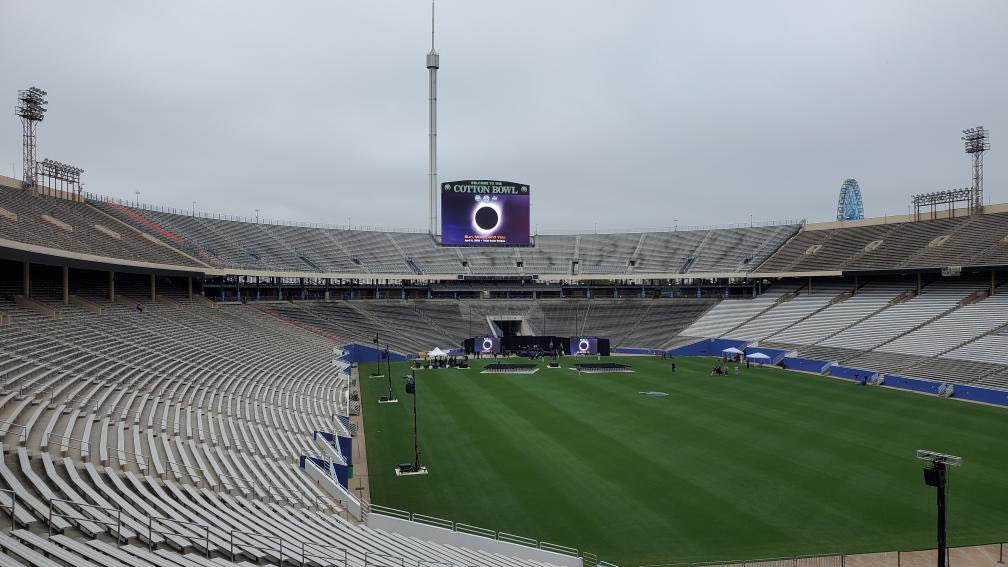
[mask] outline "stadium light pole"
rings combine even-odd
[[[386,362],[386,371],[388,382],[388,399],[394,399],[393,394],[391,378],[390,357],[389,350],[389,346],[390,345],[386,344],[384,355]]]
[[[380,340],[379,333],[376,329],[376,334],[373,342],[375,350],[378,353],[379,357],[375,371],[370,374],[371,378],[381,377],[381,359]]]
[[[43,120],[47,109],[46,91],[36,87],[32,87],[18,92],[18,103],[16,107],[16,115],[21,118],[23,127],[23,187],[35,189],[37,185],[36,169],[37,165],[37,124]]]
[[[384,354],[386,361],[386,365],[387,369],[386,374],[388,382],[388,394],[379,398],[378,403],[397,403],[398,399],[394,397],[391,378],[391,371],[389,347],[386,343],[385,352],[378,350],[380,358]],[[372,374],[372,377],[380,377],[381,373]],[[380,373],[381,360],[379,357],[378,367]]]
[[[414,471],[421,471],[420,458],[420,454],[418,438],[418,425],[416,375],[414,369],[407,379],[407,392],[412,394],[413,414],[414,451],[415,451]]]
[[[405,388],[406,394],[413,396],[413,423],[414,445],[414,463],[403,463],[398,465],[395,470],[397,476],[409,476],[414,475],[427,474],[427,469],[420,464],[420,454],[418,434],[418,417],[416,396],[416,388],[417,382],[415,370],[410,373],[412,374],[402,377],[406,380]]]
[[[962,461],[961,457],[924,450],[917,450],[916,457],[932,464],[929,468],[924,469],[924,478],[926,486],[935,486],[937,495],[937,537],[938,567],[946,567],[948,557],[947,540],[947,528],[946,507],[948,466],[961,466]]]
[[[989,132],[982,126],[976,126],[978,127],[962,130],[963,135],[961,139],[965,142],[965,152],[973,157],[973,201],[972,205],[976,213],[983,208],[983,160],[984,152],[990,149]]]

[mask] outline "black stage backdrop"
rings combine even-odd
[[[537,351],[543,354],[551,353],[551,342],[554,349],[560,349],[565,354],[569,354],[570,336],[561,337],[557,336],[509,336],[500,338],[501,342],[501,347],[505,353],[533,352]],[[606,338],[598,338],[598,351],[601,356],[610,356],[610,340]],[[474,338],[464,339],[463,347],[466,354],[473,354]]]

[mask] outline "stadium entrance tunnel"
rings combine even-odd
[[[522,320],[494,320],[493,323],[500,329],[500,336],[504,337],[517,336],[522,335]]]

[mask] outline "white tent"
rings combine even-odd
[[[443,350],[438,347],[434,347],[436,348],[427,353],[428,358],[437,357],[442,357],[447,356],[450,354]]]
[[[728,347],[730,348],[723,349],[722,352],[724,354],[734,355],[739,354],[743,354],[743,351],[742,351],[737,348],[733,347]]]
[[[759,352],[754,353],[750,354],[745,357],[750,360],[762,363],[771,360],[771,357],[763,353]]]

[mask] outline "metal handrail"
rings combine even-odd
[[[8,424],[7,432],[9,433],[11,427],[16,427],[22,430],[20,441],[21,444],[25,444],[27,441],[27,428],[25,425],[5,420],[0,420],[0,423]]]
[[[581,552],[576,548],[570,547],[543,541],[539,541],[539,549],[546,551],[575,557],[579,557]]]
[[[412,521],[412,515],[407,511],[381,505],[370,503],[366,506],[369,513],[376,513],[410,521]]]
[[[189,538],[192,537],[187,534],[162,530],[153,530],[154,521],[158,521],[165,525],[169,522],[191,526],[199,527],[205,530],[205,535],[204,539],[206,543],[206,548],[205,555],[209,560],[210,554],[210,527],[207,525],[159,517],[148,516],[148,550],[153,552],[153,534],[158,533],[162,535],[172,535]]]
[[[65,440],[75,441],[80,444],[77,446],[68,445],[68,448],[84,449],[85,444],[90,452],[90,442],[64,435],[50,432],[46,436],[43,446],[47,447],[52,444],[52,438],[57,438],[61,443]]]
[[[229,531],[229,541],[231,561],[236,563],[236,555],[234,550],[235,540],[235,535],[246,535],[255,536],[269,540],[277,540],[278,544],[278,548],[243,544],[239,544],[243,547],[263,551],[272,551],[277,548],[279,555],[278,565],[282,567],[283,561],[283,539],[279,536],[234,530]]]
[[[216,475],[223,478],[228,478],[236,480],[244,481],[246,484],[250,485],[250,489],[254,487],[258,487],[260,491],[264,492],[261,485],[257,481],[243,477],[241,477],[220,472]],[[236,488],[240,488],[240,486],[236,486]],[[226,491],[230,492],[230,488]],[[254,490],[251,491],[255,494]]]
[[[316,549],[336,550],[342,552],[342,563],[344,567],[348,567],[348,550],[345,548],[309,542],[301,540],[301,567],[305,567],[308,558],[327,560],[338,560],[339,556],[307,552],[310,547]]]
[[[466,534],[542,550],[548,552],[577,557],[581,557],[581,551],[576,548],[535,539],[463,523],[456,522],[442,518],[406,511],[361,500],[362,517],[366,517],[372,512],[402,520],[448,529],[454,532]]]
[[[16,528],[16,510],[18,503],[17,498],[17,494],[14,490],[4,489],[0,489],[0,492],[7,493],[11,494],[11,504],[10,506],[11,512],[10,516],[12,529]]]
[[[109,451],[109,460],[115,462],[120,465],[124,463],[133,463],[146,472],[149,471],[149,459],[147,455],[132,452],[124,449],[110,448]],[[138,460],[134,460],[129,458],[120,458],[119,454],[120,452],[128,455],[132,455],[135,457],[142,457],[146,460],[142,462]]]
[[[501,541],[523,545],[530,547],[539,548],[539,542],[535,539],[504,532],[498,532],[498,541]]]
[[[493,530],[462,523],[455,523],[455,531],[459,533],[463,533],[485,537],[491,539],[497,539],[497,532]]]
[[[122,536],[121,508],[109,508],[88,504],[75,502],[70,500],[49,498],[48,525],[48,535],[50,539],[52,538],[53,524],[53,517],[61,517],[66,519],[105,525],[115,525],[117,546],[124,544]],[[54,512],[54,504],[60,502],[68,504],[78,507],[101,510],[105,512],[114,511],[116,516],[116,523],[89,518],[81,517],[76,517],[60,512]]]
[[[416,513],[412,515],[412,521],[425,524],[432,525],[438,527],[450,529],[454,531],[455,527],[455,522],[441,518]]]
[[[186,471],[190,476],[195,476],[199,478],[199,487],[205,487],[205,478],[206,480],[205,470],[201,468],[174,461],[166,460],[166,463],[178,466],[186,470]]]
[[[389,567],[390,563],[373,563],[368,560],[372,557],[381,558],[378,560],[385,559],[398,560],[399,567],[405,567],[405,559],[401,557],[381,554],[372,552],[365,552],[364,556],[365,560],[364,563],[365,567],[370,567],[374,564],[377,567]]]

